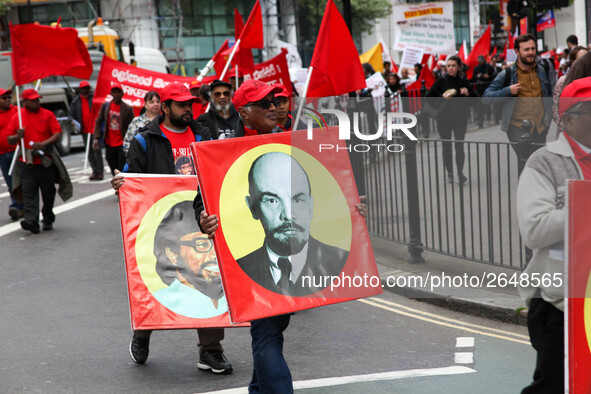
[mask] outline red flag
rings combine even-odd
[[[425,88],[430,89],[436,79],[435,78],[432,71],[426,66],[422,68],[420,75],[417,77],[416,81],[406,86],[406,90],[416,90],[421,89],[422,86],[421,81],[424,80],[425,82]]]
[[[462,61],[462,62],[466,62],[466,61],[468,57],[468,53],[466,43],[466,41],[464,40],[458,52],[458,55]]]
[[[506,60],[507,58],[507,52],[514,49],[514,37],[509,31],[508,36],[505,46],[504,50],[504,54]]]
[[[256,48],[263,49],[264,45],[263,28],[261,6],[259,0],[257,0],[245,25],[239,37],[241,41],[240,46],[241,49],[245,49]]]
[[[222,73],[226,63],[227,63],[228,57],[225,53],[229,47],[228,40],[227,38],[216,53],[212,58],[212,59],[215,63],[214,64],[214,68],[216,72],[217,75],[221,75],[221,73]]]
[[[79,37],[76,29],[70,28],[43,26],[35,24],[28,24],[14,25],[10,24],[10,29],[12,49],[12,63],[13,79],[18,86],[52,75],[70,76],[82,79],[89,79],[93,69],[93,65],[85,45]]]
[[[254,61],[251,49],[247,47],[244,47],[241,43],[238,49],[233,58],[232,65],[233,68],[236,64],[241,69],[245,69],[249,72],[254,71],[255,67]],[[234,18],[235,36],[236,40],[239,38],[244,28],[244,22],[241,15],[237,9],[234,9]],[[231,50],[228,51],[228,57],[231,52]]]
[[[467,80],[472,78],[474,68],[478,65],[478,56],[482,55],[483,56],[487,57],[490,52],[491,32],[490,23],[488,27],[484,33],[475,44],[466,61],[466,63],[469,67],[469,70],[467,72]]]
[[[334,96],[365,88],[366,86],[365,78],[357,50],[347,26],[343,18],[332,0],[328,0],[318,35],[310,67],[313,67],[312,77],[309,83],[308,97],[323,97]]]

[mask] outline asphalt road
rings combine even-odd
[[[33,235],[23,230],[6,215],[9,202],[4,184],[0,184],[0,246],[2,266],[0,289],[2,304],[0,311],[0,392],[87,393],[199,393],[246,387],[252,370],[249,331],[244,328],[226,329],[225,353],[234,366],[234,373],[223,377],[197,370],[197,336],[194,330],[162,331],[153,333],[149,361],[143,366],[134,364],[127,353],[131,332],[117,199],[110,191],[109,181],[91,182],[82,174],[83,156],[80,151],[65,158],[75,185],[75,196],[66,204],[56,202],[57,218],[54,231]],[[529,344],[526,328],[456,313],[389,293],[372,299],[350,302],[296,313],[286,333],[285,352],[298,393],[516,393],[530,381],[536,355]],[[225,392],[246,392],[241,389]]]

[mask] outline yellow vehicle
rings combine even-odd
[[[76,28],[78,35],[87,46],[90,49],[97,49],[105,53],[106,56],[113,59],[122,61],[123,58],[121,48],[121,39],[116,31],[104,25],[103,19],[99,17],[89,23],[87,27],[83,28]]]

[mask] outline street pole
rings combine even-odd
[[[351,6],[351,4],[350,0],[343,0],[343,15],[345,22],[348,27],[351,34],[353,33],[352,28]]]

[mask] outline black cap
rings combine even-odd
[[[209,86],[210,87],[210,91],[213,91],[213,89],[219,86],[223,86],[229,88],[227,89],[232,89],[232,85],[230,83],[215,79]]]

